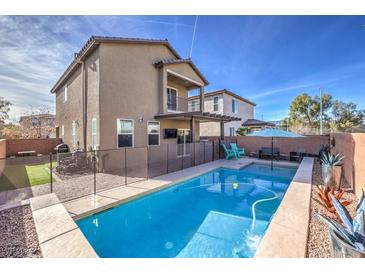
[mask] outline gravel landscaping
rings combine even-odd
[[[20,258],[29,257],[33,258],[42,257],[39,245],[31,210],[29,204],[0,211],[0,258]]]
[[[313,198],[318,198],[317,191],[317,186],[323,184],[321,174],[321,167],[318,161],[315,161],[313,170],[312,189],[311,210],[311,214],[309,228],[309,233],[307,249],[307,257],[312,258],[327,258],[331,257],[330,252],[330,240],[327,227],[316,217],[316,214],[320,214],[325,212],[325,209],[317,202]],[[348,200],[353,201],[347,208],[349,212],[352,216],[354,215],[357,202],[357,197],[352,193],[345,193],[343,197]]]

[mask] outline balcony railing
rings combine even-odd
[[[168,95],[167,100],[167,110],[169,111],[184,112],[188,112],[199,111],[200,109],[200,105],[199,100],[191,101],[188,100],[188,98],[179,97],[171,95]]]

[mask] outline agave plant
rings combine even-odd
[[[342,164],[342,161],[344,158],[345,157],[340,154],[333,155],[328,152],[327,153],[323,153],[321,159],[321,163],[325,165],[332,166],[337,166]]]
[[[323,215],[319,215],[322,221],[328,225],[329,229],[335,232],[349,245],[358,251],[365,252],[365,224],[364,220],[365,208],[365,195],[363,190],[362,192],[362,196],[356,208],[356,216],[352,219],[349,213],[345,207],[338,201],[335,196],[331,195],[332,202],[343,224],[342,224]]]
[[[340,220],[340,219],[333,204],[331,196],[333,196],[344,206],[348,206],[352,202],[341,198],[345,192],[346,191],[342,190],[336,191],[335,188],[327,186],[318,186],[318,189],[317,193],[319,197],[319,199],[313,199],[315,200],[322,206],[327,210],[327,216],[331,218],[336,220]]]
[[[328,153],[323,153],[321,158],[322,168],[322,177],[325,185],[328,186],[332,187],[336,187],[339,191],[341,186],[342,168],[342,160],[345,158],[339,154],[333,155],[327,152]]]

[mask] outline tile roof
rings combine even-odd
[[[270,122],[263,121],[255,119],[248,119],[241,125],[244,126],[274,126],[276,125]]]

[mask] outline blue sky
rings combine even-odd
[[[226,88],[257,103],[256,119],[277,120],[287,116],[289,104],[295,96],[303,92],[318,94],[319,87],[330,93],[337,99],[356,102],[360,108],[365,108],[365,35],[365,16],[198,16],[197,27],[192,59],[211,84],[205,90]],[[101,35],[168,39],[183,58],[189,56],[195,20],[195,16],[56,16],[20,16],[16,17],[0,16],[0,95],[10,100],[13,104],[11,118],[16,118],[30,109],[45,105],[54,111],[54,97],[48,92],[72,60],[73,53],[78,51],[90,35]]]

